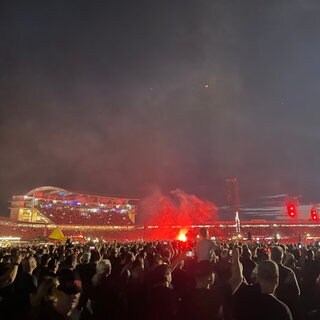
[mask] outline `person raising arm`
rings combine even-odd
[[[17,255],[19,256],[12,258],[14,259],[10,267],[4,274],[0,276],[0,289],[8,286],[12,284],[14,281],[17,275],[19,265],[20,265],[22,258],[22,256],[21,255]]]

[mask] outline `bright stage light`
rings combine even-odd
[[[181,231],[180,229],[178,236],[177,235],[177,240],[184,242],[188,241],[187,240],[186,234],[188,231],[189,230],[182,229]]]

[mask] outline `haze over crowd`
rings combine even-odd
[[[237,177],[240,184],[240,196],[242,203],[249,204],[264,196],[281,194],[302,195],[305,203],[318,201],[320,182],[317,177],[319,162],[319,106],[320,6],[318,0],[260,1],[181,1],[61,1],[47,2],[31,0],[27,2],[2,1],[0,9],[0,59],[1,63],[0,82],[0,215],[8,215],[7,202],[13,194],[23,194],[36,187],[50,185],[93,194],[148,197],[156,187],[164,194],[177,189],[219,206],[225,204],[225,178]]]

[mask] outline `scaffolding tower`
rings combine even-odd
[[[239,234],[241,230],[241,226],[239,214],[239,206],[240,208],[239,199],[239,187],[237,178],[232,178],[230,179],[226,179],[226,186],[227,204],[233,208],[235,223],[236,233],[238,233]]]

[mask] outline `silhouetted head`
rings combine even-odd
[[[261,262],[258,266],[257,282],[258,282],[261,288],[262,293],[269,294],[273,294],[278,285],[279,281],[279,270],[278,266],[275,262],[270,260],[268,260]]]
[[[271,259],[278,264],[282,263],[284,257],[284,253],[282,248],[279,246],[275,246],[271,248]]]
[[[202,238],[206,239],[204,238],[208,238],[209,234],[208,228],[204,227],[203,227],[199,229],[199,234]]]

